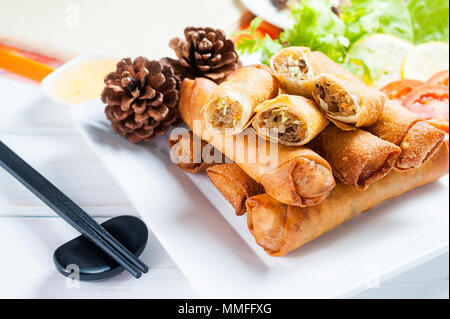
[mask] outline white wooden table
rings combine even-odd
[[[2,256],[0,267],[0,298],[196,298],[197,294],[154,236],[150,234],[150,241],[142,258],[151,268],[151,272],[138,281],[125,273],[109,281],[98,283],[81,283],[79,287],[68,286],[64,277],[56,271],[52,261],[52,253],[60,245],[76,236],[76,232],[4,171],[0,170],[0,249]],[[73,126],[67,109],[54,104],[45,97],[38,86],[0,75],[0,94],[2,101],[0,108],[0,139],[10,147],[91,214],[100,222],[120,214],[137,214],[124,195],[81,138]],[[387,282],[356,297],[361,298],[449,298],[449,283],[448,279],[449,257],[448,253]]]

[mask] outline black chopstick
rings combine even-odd
[[[0,140],[0,166],[4,167],[9,173],[17,179],[66,221],[106,253],[135,277],[138,278],[142,276],[141,271],[147,273],[149,268],[121,244],[85,212],[47,180],[5,145]]]

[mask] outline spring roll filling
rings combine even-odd
[[[262,113],[260,119],[258,127],[265,128],[271,137],[287,142],[296,143],[303,141],[306,137],[306,133],[307,129],[305,124],[299,117],[288,111],[287,106],[270,109]]]
[[[320,105],[328,115],[339,120],[342,118],[350,118],[356,116],[359,111],[359,106],[357,101],[357,97],[352,95],[343,88],[337,84],[325,81],[323,82],[318,82],[316,86],[319,98]]]
[[[241,119],[243,110],[242,105],[238,102],[228,97],[221,97],[216,100],[213,104],[213,110],[211,121],[213,127],[226,129],[227,128],[234,128]]]
[[[295,58],[291,55],[286,56],[288,57],[278,57],[274,62],[274,66],[275,72],[281,75],[285,75],[292,79],[304,80],[311,77],[311,73],[310,69],[307,64],[306,60],[301,57]]]

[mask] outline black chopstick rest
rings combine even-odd
[[[79,236],[58,248],[54,253],[53,260],[58,271],[65,276],[82,281],[95,281],[104,280],[117,275],[124,271],[124,268],[117,263],[100,249],[83,236]],[[120,216],[111,219],[100,225],[107,231],[132,253],[136,256],[140,256],[145,249],[148,239],[148,230],[145,224],[138,218],[131,216]]]

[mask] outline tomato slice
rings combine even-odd
[[[427,83],[433,85],[442,85],[449,86],[449,70],[445,70],[437,73],[428,80]]]
[[[412,90],[403,100],[402,104],[411,111],[421,116],[426,120],[435,119],[440,119],[449,122],[449,87],[441,85],[434,85],[426,84]]]
[[[265,21],[263,21],[259,27],[255,30],[254,35],[257,39],[261,39],[265,38],[266,35],[268,35],[273,39],[275,39],[279,37],[282,31],[282,29],[272,25],[269,23]],[[238,43],[244,38],[249,39],[253,39],[252,35],[246,34],[240,34],[232,40],[236,43]],[[250,26],[250,23],[246,23],[241,29],[242,30],[249,30]]]
[[[264,34],[268,34],[272,39],[277,39],[280,35],[282,31],[283,30],[265,21],[263,21],[258,29],[260,31]]]
[[[407,79],[403,79],[405,80],[401,80],[395,81],[387,85],[380,90],[385,93],[389,99],[396,100],[401,100],[407,95],[415,88],[420,86],[424,84],[424,82],[417,80]]]

